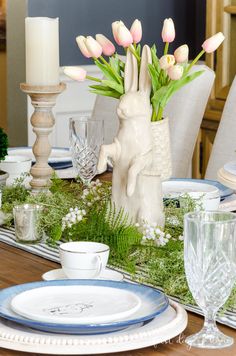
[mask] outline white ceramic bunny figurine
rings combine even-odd
[[[106,169],[108,156],[112,159],[113,163],[112,194],[112,199],[118,208],[122,207],[134,221],[139,222],[145,220],[163,225],[164,220],[160,177],[156,175],[152,170],[152,149],[153,141],[151,129],[151,108],[150,101],[151,83],[148,71],[148,63],[151,63],[151,52],[149,47],[145,45],[142,52],[139,80],[138,79],[138,64],[136,59],[132,53],[128,49],[125,67],[125,76],[124,80],[125,88],[125,93],[121,98],[117,110],[120,124],[118,132],[112,144],[101,146],[98,165],[98,172],[102,172]]]

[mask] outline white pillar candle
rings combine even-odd
[[[25,29],[26,51],[26,83],[30,85],[41,85],[39,86],[55,85],[59,85],[59,27],[58,18],[55,19],[43,17],[27,17],[25,20]]]

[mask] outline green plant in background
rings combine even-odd
[[[4,160],[6,155],[7,155],[8,143],[8,137],[7,135],[1,127],[0,130],[0,161]]]

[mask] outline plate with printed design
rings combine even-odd
[[[123,282],[99,280],[60,280],[56,281],[51,281],[37,282],[14,286],[0,291],[0,317],[1,317],[32,328],[51,332],[71,334],[95,334],[119,330],[144,321],[150,320],[161,313],[168,307],[169,303],[168,299],[165,294],[155,289],[145,286],[131,283]]]

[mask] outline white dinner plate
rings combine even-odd
[[[209,195],[211,197],[215,197],[220,195],[219,190],[218,188],[209,184],[195,182],[189,181],[170,180],[162,183],[163,194],[165,198],[176,198],[180,196],[181,195],[188,194],[195,198],[195,197],[198,198],[203,194]]]
[[[227,162],[224,166],[225,171],[229,172],[231,174],[236,175],[236,161],[230,161],[232,162]]]
[[[111,322],[125,318],[131,315],[138,310],[141,305],[141,301],[139,297],[132,292],[122,289],[112,288],[101,286],[76,285],[72,286],[52,286],[37,288],[23,292],[14,297],[11,302],[12,310],[18,314],[32,320],[44,322],[53,322],[63,324],[67,323],[72,324],[104,323]]]
[[[71,335],[56,334],[52,332],[48,332],[38,331],[26,326],[17,324],[17,323],[2,319],[0,319],[0,347],[20,351],[44,354],[61,355],[90,355],[99,354],[103,355],[109,353],[120,352],[120,356],[124,351],[136,350],[133,355],[143,354],[138,349],[154,345],[161,344],[170,343],[172,338],[183,332],[187,324],[187,312],[178,304],[171,301],[169,307],[162,313],[157,316],[153,319],[144,323],[133,325],[128,328],[118,331],[92,335]]]
[[[61,169],[68,168],[72,166],[72,161],[71,154],[68,148],[52,148],[50,156],[48,160],[48,163],[55,169]],[[25,156],[31,159],[32,159],[33,164],[35,162],[35,158],[33,153],[32,151],[32,147],[14,147],[8,149],[8,154],[12,156],[16,155],[17,156]]]
[[[105,280],[122,281],[124,277],[122,273],[107,268],[103,271],[102,271],[100,275],[96,278],[93,279]],[[64,273],[62,268],[58,269],[54,269],[47,272],[42,275],[42,279],[46,281],[58,280],[67,279],[67,278]]]
[[[219,189],[215,186],[208,184],[200,182],[176,180],[170,180],[162,183],[163,195],[164,199],[168,200],[171,199],[178,200],[182,196],[187,194],[196,201],[196,208],[207,210],[218,210],[220,202],[220,193]],[[179,204],[181,205],[181,201]]]
[[[211,185],[219,189],[221,199],[223,199],[233,194],[233,190],[222,184],[218,181],[211,180],[207,179],[201,179],[183,178],[171,178],[170,181],[180,182],[193,183],[198,183]]]

